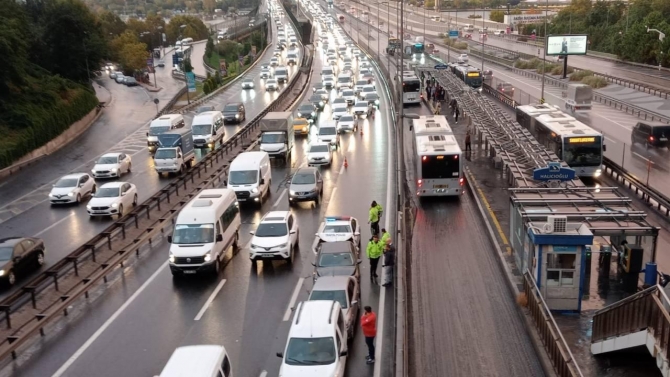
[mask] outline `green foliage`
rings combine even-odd
[[[468,48],[468,44],[466,42],[462,42],[455,40],[457,39],[444,38],[444,43],[449,46],[456,49],[461,50],[465,50]]]
[[[210,37],[208,37],[206,45],[205,53],[205,57],[208,59],[211,58],[212,54],[214,51],[214,43],[212,38]]]
[[[503,23],[504,19],[505,12],[501,10],[494,10],[490,12],[490,16],[489,18],[491,21]]]
[[[112,51],[112,56],[114,60],[120,63],[123,68],[124,73],[130,75],[137,70],[143,69],[146,65],[146,61],[149,56],[147,49],[147,45],[139,41],[138,37],[133,31],[127,30],[122,34],[115,38],[109,43]]]
[[[194,16],[182,15],[178,15],[171,18],[165,29],[168,42],[173,45],[177,40],[185,38],[192,38],[195,40],[201,40],[206,39],[209,35],[209,31],[207,27],[200,18]],[[184,24],[184,28],[180,27]]]
[[[585,78],[587,77],[591,77],[594,75],[593,71],[587,70],[579,70],[581,71],[574,72],[570,77],[570,81],[581,81]]]
[[[435,5],[435,0],[425,0],[424,3],[424,8],[429,9],[434,9]]]
[[[190,58],[187,58],[183,60],[183,68],[184,72],[191,72],[193,71],[193,67],[191,63]]]
[[[581,81],[582,83],[590,86],[595,89],[602,88],[608,85],[608,83],[606,79],[602,77],[590,76],[586,76],[588,77],[584,77]]]
[[[517,60],[514,64],[515,67],[521,69],[533,69],[537,70],[542,64],[542,60],[535,58],[534,58],[530,60]]]
[[[536,70],[536,71],[538,74],[547,73],[551,73],[555,68],[559,68],[559,66],[554,64],[550,63],[545,63],[544,65],[540,64],[538,66]],[[561,68],[562,66],[562,65],[560,66]]]
[[[473,14],[472,14],[467,16],[469,17],[467,18],[472,19],[478,19],[483,17],[481,15]]]
[[[556,66],[551,70],[550,74],[555,75],[562,75],[563,73],[563,64],[560,64]],[[571,67],[568,67],[567,73],[571,75],[574,71],[575,70]]]

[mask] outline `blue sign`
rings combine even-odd
[[[439,70],[441,70],[448,69],[448,65],[444,64],[438,64],[434,66],[434,69]]]
[[[186,72],[185,74],[187,81],[188,92],[192,93],[197,91],[196,86],[195,74],[192,72]]]
[[[559,162],[550,162],[546,168],[535,169],[533,173],[533,179],[540,181],[568,181],[574,179],[576,175],[574,170],[570,168],[565,168],[561,166]]]
[[[153,58],[148,58],[147,61],[147,65],[148,67],[152,67],[154,62]]]
[[[457,39],[459,35],[459,31],[457,30],[450,30],[449,33],[449,38],[453,39]]]

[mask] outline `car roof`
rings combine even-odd
[[[339,253],[344,251],[349,252],[353,249],[351,247],[352,243],[349,241],[335,241],[333,242],[326,242],[321,245],[320,253]]]
[[[61,177],[60,179],[73,178],[79,178],[85,175],[89,175],[86,173],[72,173]]]
[[[25,239],[31,239],[33,238],[25,237],[8,237],[6,238],[0,239],[0,246],[13,246],[22,241]]]
[[[221,355],[226,353],[224,347],[219,345],[191,345],[177,348],[172,355],[165,366],[160,376],[165,377],[190,376],[202,376],[209,375],[220,366],[218,365]]]
[[[329,143],[328,142],[318,141],[313,141],[315,142],[310,142],[309,145],[312,146],[322,145],[326,146],[324,145],[329,145]],[[333,126],[328,126],[331,127]]]
[[[127,182],[120,181],[116,181],[114,182],[110,182],[103,184],[100,188],[120,187]]]
[[[350,278],[349,276],[322,276],[317,279],[313,286],[312,291],[320,291],[343,290],[347,290]]]
[[[315,174],[317,171],[317,169],[313,167],[305,167],[303,168],[299,168],[294,174],[294,176],[298,174],[305,174],[310,173]]]
[[[290,213],[289,211],[270,211],[265,214],[261,220],[261,223],[281,223],[286,222],[287,218]]]
[[[123,153],[121,152],[113,152],[111,153],[106,153],[101,156],[102,157],[118,157]]]
[[[333,317],[333,313],[340,313],[341,307],[337,301],[317,300],[313,301],[304,301],[299,304],[289,334],[289,338],[310,338],[335,337],[335,329],[336,323],[332,321]]]

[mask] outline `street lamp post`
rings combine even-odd
[[[188,88],[188,79],[186,73],[186,60],[187,58],[185,54],[183,56],[183,61],[182,65],[184,74],[184,80],[186,85],[187,91],[186,89],[187,99],[187,104],[190,104],[190,94]],[[180,26],[180,31],[179,35],[178,40],[182,40],[183,32],[186,26],[187,25],[183,24],[181,25]],[[177,53],[176,50],[175,53]]]
[[[482,76],[484,72],[485,50],[485,44],[487,36],[485,24],[485,11],[486,10],[482,9],[482,33],[480,33],[482,40],[482,53],[481,62],[482,66],[481,71],[482,69]],[[483,5],[482,8],[484,8]]]
[[[659,35],[659,50],[658,65],[658,69],[661,70],[662,66],[662,53],[663,55],[662,48],[662,43],[665,37],[664,33],[657,29],[650,29],[647,25],[647,32],[657,32]]]
[[[549,2],[550,1],[546,0],[545,7],[544,31],[545,45],[545,50],[543,55],[542,68],[542,73],[541,94],[540,103],[545,103],[544,96],[545,85],[546,71],[546,52],[547,34],[547,30],[548,8]]]

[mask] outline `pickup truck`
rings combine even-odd
[[[159,175],[174,173],[181,173],[190,167],[195,158],[195,154],[192,130],[187,128],[179,128],[158,135],[158,147],[154,156],[154,161],[155,169]]]

